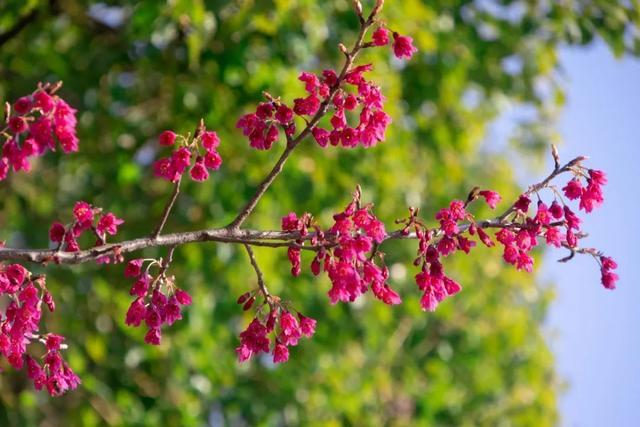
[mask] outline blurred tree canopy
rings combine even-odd
[[[47,267],[48,283],[58,302],[58,312],[45,318],[48,329],[69,337],[68,360],[84,382],[80,389],[58,399],[33,391],[24,374],[7,369],[0,377],[0,426],[112,426],[281,425],[551,425],[558,421],[556,401],[560,383],[541,326],[552,291],[531,276],[502,265],[498,252],[479,249],[467,256],[449,260],[446,269],[465,289],[431,314],[420,311],[411,262],[416,243],[391,241],[382,247],[405,303],[392,309],[368,297],[358,304],[329,306],[327,278],[315,279],[307,271],[297,280],[289,275],[285,249],[255,251],[272,291],[293,301],[302,312],[318,319],[317,335],[294,349],[288,363],[274,367],[266,358],[239,366],[235,359],[236,334],[251,320],[235,303],[236,297],[256,283],[242,248],[219,244],[193,244],[178,248],[172,270],[180,284],[196,297],[184,320],[167,329],[159,349],[143,344],[143,331],[126,327],[123,320],[130,299],[121,266]],[[48,155],[37,163],[32,174],[14,174],[0,185],[0,237],[15,246],[45,247],[48,226],[54,219],[68,220],[73,203],[81,198],[126,218],[122,239],[149,234],[171,189],[168,183],[151,177],[149,165],[158,148],[155,139],[162,130],[192,131],[201,117],[222,136],[223,167],[205,184],[186,183],[165,231],[191,230],[228,224],[281,151],[255,152],[234,127],[237,118],[258,103],[264,90],[290,101],[304,92],[296,78],[300,70],[317,71],[341,64],[337,43],[353,40],[357,22],[349,0],[195,0],[98,2],[74,0],[7,0],[0,2],[0,100],[12,100],[33,90],[38,81],[65,81],[61,94],[79,110],[81,151],[71,156]],[[565,45],[586,45],[600,37],[616,55],[640,55],[639,0],[487,0],[387,1],[382,16],[390,27],[414,38],[420,54],[406,65],[392,59],[387,49],[367,52],[359,60],[376,64],[372,78],[382,86],[393,121],[386,142],[371,150],[321,149],[312,141],[301,145],[246,226],[276,230],[283,213],[309,211],[328,224],[332,213],[346,204],[357,182],[363,186],[365,199],[376,203],[375,211],[388,224],[405,214],[408,205],[420,206],[426,219],[453,198],[462,198],[474,184],[496,189],[509,199],[518,193],[508,156],[483,142],[487,128],[508,104],[522,106],[532,113],[515,131],[512,146],[535,160],[553,137],[553,118],[564,101],[558,78],[558,49]],[[149,250],[149,256],[162,255],[164,250]]]

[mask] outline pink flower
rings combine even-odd
[[[559,203],[556,201],[554,201],[549,208],[549,210],[554,219],[561,219],[563,216],[563,210]]]
[[[552,217],[552,216],[546,204],[539,200],[538,205],[538,209],[535,217],[534,220],[538,223],[542,225],[546,225],[550,224]]]
[[[192,154],[190,150],[185,147],[181,147],[172,153],[171,158],[171,167],[180,175],[184,173],[189,166],[191,162],[191,158]]]
[[[175,293],[176,300],[177,300],[179,304],[184,305],[191,305],[192,301],[192,299],[190,295],[185,291],[181,289],[177,289]]]
[[[271,118],[273,114],[274,108],[273,104],[269,102],[263,102],[265,103],[261,103],[257,106],[256,113],[257,117],[263,120],[269,119]]]
[[[281,124],[284,125],[290,123],[293,119],[293,112],[290,108],[283,104],[281,104],[278,108],[275,115],[275,119]]]
[[[160,329],[153,328],[148,330],[147,334],[145,335],[144,340],[147,344],[154,345],[160,345],[161,341],[161,333]]]
[[[47,334],[45,345],[48,351],[56,350],[60,350],[60,348],[65,339],[64,337],[59,335],[53,334]]]
[[[293,247],[288,247],[288,257],[291,264],[291,272],[294,277],[296,277],[300,274],[301,270],[301,249]]]
[[[209,174],[202,158],[196,160],[194,165],[191,169],[190,174],[193,180],[200,182],[204,181],[208,178]]]
[[[299,229],[300,221],[294,211],[282,217],[281,222],[281,227],[283,231],[296,231]]]
[[[495,244],[491,239],[487,233],[481,228],[477,228],[478,237],[485,246],[489,247],[493,247]]]
[[[313,93],[316,88],[320,86],[320,82],[318,78],[315,74],[307,72],[302,72],[297,79],[305,83],[305,90],[310,93]]]
[[[9,119],[8,125],[11,130],[17,134],[24,132],[27,128],[27,122],[25,118],[20,116],[14,116]]]
[[[608,289],[612,290],[616,288],[615,283],[619,280],[619,276],[615,273],[609,270],[603,269],[601,271],[601,282],[606,289]]]
[[[38,91],[33,95],[34,103],[35,107],[42,109],[43,112],[46,113],[50,112],[55,106],[54,99],[50,95],[43,91]]]
[[[51,226],[49,230],[49,240],[55,243],[61,243],[63,239],[65,233],[65,229],[64,225],[59,222],[54,222]]]
[[[143,263],[143,259],[136,259],[129,261],[129,262],[126,267],[124,273],[125,277],[136,277],[140,275],[141,273],[141,267]]]
[[[222,163],[222,159],[218,152],[214,151],[210,151],[208,152],[207,152],[204,158],[204,164],[208,169],[217,170],[219,169]]]
[[[163,146],[170,146],[174,144],[176,139],[176,135],[173,131],[169,130],[165,130],[167,131],[162,132],[159,137],[159,144]]]
[[[550,227],[546,230],[545,235],[545,239],[547,244],[557,247],[561,247],[564,236],[560,232],[558,228],[554,227]]]
[[[471,248],[475,247],[476,243],[475,241],[470,240],[464,236],[458,235],[457,237],[456,235],[457,245],[458,249],[468,254],[470,252]]]
[[[288,361],[289,357],[289,351],[287,347],[285,345],[278,343],[275,347],[273,353],[273,362],[276,363],[280,363]]]
[[[15,112],[20,115],[23,115],[29,112],[32,108],[33,104],[29,96],[23,96],[16,101],[13,106]]]
[[[118,226],[124,223],[124,220],[116,217],[113,213],[109,212],[109,213],[103,215],[98,222],[96,229],[99,235],[103,235],[106,233],[112,235],[116,235]]]
[[[617,269],[618,265],[617,264],[611,257],[601,256],[600,259],[603,268],[608,269]]]
[[[267,328],[256,319],[252,319],[254,320],[248,325],[247,329],[240,334],[240,339],[241,345],[236,350],[237,355],[240,362],[248,360],[253,354],[257,354],[261,352],[269,352],[269,347],[270,341],[267,336],[268,332]]]
[[[92,225],[94,218],[94,212],[92,206],[86,202],[82,201],[78,201],[73,208],[73,212],[75,219],[80,227],[84,228]]]
[[[294,106],[293,110],[296,114],[301,115],[312,115],[316,113],[320,106],[320,102],[318,98],[313,94],[312,94],[305,98],[298,98],[294,99]]]
[[[566,222],[568,227],[572,229],[579,230],[581,222],[580,218],[567,206],[565,205],[563,209]]]
[[[489,190],[484,190],[477,193],[481,196],[485,198],[486,202],[489,206],[491,209],[495,209],[496,205],[501,201],[501,197],[497,192]]]
[[[423,310],[424,311],[434,312],[438,305],[438,301],[433,292],[425,292],[422,297],[420,301],[420,304]]]
[[[262,123],[262,121],[258,118],[256,114],[250,113],[252,114],[246,114],[240,117],[236,125],[236,128],[242,129],[245,136],[251,135],[257,127],[258,123]]]
[[[592,210],[600,206],[604,201],[604,197],[600,185],[590,179],[588,186],[582,192],[580,199],[579,208],[583,210],[588,213],[592,212]]]
[[[529,206],[531,201],[529,197],[524,194],[522,194],[516,202],[514,206],[516,209],[524,213],[528,212]]]
[[[284,311],[280,317],[280,326],[284,335],[295,335],[299,334],[299,326],[298,322],[294,316],[288,311]]]
[[[606,175],[603,171],[591,169],[589,169],[589,175],[591,180],[599,186],[606,185],[608,181]]]
[[[126,314],[125,323],[130,326],[139,326],[145,317],[146,313],[146,308],[142,298],[138,298],[132,302]]]
[[[316,320],[298,313],[298,316],[300,325],[300,329],[303,335],[307,337],[310,337],[314,335],[316,327]]]
[[[9,167],[8,161],[6,157],[2,157],[1,159],[0,157],[0,181],[6,179],[7,175],[8,175]]]
[[[604,256],[600,256],[601,268],[601,282],[605,288],[613,290],[616,286],[615,285],[619,278],[617,274],[612,271],[617,268],[617,264],[612,258]]]
[[[568,182],[563,189],[565,196],[571,200],[578,199],[582,194],[583,189],[580,181],[576,178],[574,178]]]
[[[417,50],[413,45],[413,38],[406,36],[402,36],[395,32],[393,35],[394,36],[393,49],[395,56],[400,59],[404,57],[410,59]]]
[[[372,42],[374,46],[384,46],[388,44],[389,42],[389,33],[387,29],[383,27],[379,27],[376,31],[375,30],[372,36]]]
[[[220,142],[220,138],[215,131],[204,131],[200,137],[202,144],[206,151],[211,152],[215,150],[219,146]]]
[[[312,134],[318,145],[322,147],[326,147],[329,141],[329,131],[326,130],[322,128],[315,126],[312,131]]]
[[[146,295],[149,289],[150,284],[152,277],[148,274],[142,275],[135,281],[130,290],[130,295],[135,296],[142,298]]]
[[[166,306],[163,313],[164,318],[164,322],[169,325],[172,325],[176,321],[182,319],[181,309],[174,294],[169,300]]]

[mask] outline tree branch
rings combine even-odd
[[[317,251],[322,248],[334,247],[338,244],[333,233],[325,233],[324,237],[328,242],[321,245],[311,245],[305,246],[304,242],[313,239],[315,232],[308,233],[304,236],[300,236],[299,232],[248,230],[228,226],[224,228],[176,233],[161,235],[155,233],[151,236],[97,246],[90,249],[73,252],[63,252],[58,249],[28,249],[0,248],[0,261],[19,260],[37,263],[78,264],[93,261],[100,257],[116,253],[120,255],[151,247],[170,246],[177,246],[188,243],[201,242],[217,242],[237,244],[248,246],[285,247],[297,247],[301,249]],[[572,171],[586,157],[577,157],[561,167],[556,166],[549,176],[540,182],[531,186],[524,194],[529,194],[547,187],[554,178],[563,173]],[[478,226],[484,228],[522,228],[523,224],[506,221],[507,216],[515,210],[515,203],[499,216],[495,218],[476,222]],[[407,239],[417,239],[416,233],[403,233],[401,229],[387,234],[384,240]],[[173,194],[166,206],[160,226],[160,231],[178,194],[179,180]],[[459,231],[463,232],[467,231],[471,224],[460,224]],[[561,221],[549,225],[554,226],[563,225]],[[442,236],[437,234],[434,239]]]
[[[152,238],[157,238],[161,233],[167,221],[172,208],[176,201],[179,194],[181,181],[181,175],[174,185],[174,189],[172,194],[170,198],[164,208],[160,222],[152,234]]]
[[[328,96],[321,104],[317,112],[297,137],[287,142],[287,146],[268,175],[263,180],[258,186],[253,196],[241,210],[234,220],[227,227],[229,230],[238,229],[246,220],[253,211],[261,198],[277,177],[281,172],[286,161],[298,144],[308,136],[313,128],[322,118],[327,113],[331,100],[342,84],[358,53],[363,48],[363,39],[368,29],[372,24],[376,15],[372,14],[367,21],[362,21],[356,41],[351,51],[345,53],[345,62],[336,82],[331,88]]]

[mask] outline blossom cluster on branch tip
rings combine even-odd
[[[311,226],[316,230],[310,241],[311,245],[320,247],[311,264],[311,270],[314,275],[319,275],[324,270],[333,284],[328,293],[332,305],[339,301],[353,302],[361,295],[371,289],[375,297],[390,305],[400,304],[401,300],[399,296],[387,283],[389,272],[384,262],[383,253],[376,248],[387,236],[384,225],[373,213],[371,204],[362,206],[360,200],[361,195],[358,187],[352,200],[342,212],[335,214],[333,226],[325,232],[314,222],[311,214],[305,214],[300,218],[293,212],[282,218],[282,231],[298,231],[301,238],[296,243],[300,246],[304,244],[303,240]],[[292,264],[292,275],[297,276],[300,272],[300,247],[290,247],[288,250],[289,258]]]
[[[254,318],[243,332],[239,334],[240,344],[235,350],[239,361],[243,362],[248,360],[253,356],[264,352],[272,354],[274,363],[286,362],[289,358],[289,346],[296,346],[303,336],[309,338],[315,334],[316,320],[298,313],[294,317],[288,304],[282,302],[279,298],[266,294],[263,303],[258,308]],[[238,298],[237,303],[243,305],[243,310],[247,311],[252,307],[260,290],[256,289],[243,294]]]
[[[162,260],[148,259],[135,259],[130,261],[125,268],[124,275],[135,280],[130,289],[130,295],[135,297],[126,314],[125,323],[130,326],[138,327],[144,322],[148,329],[144,339],[146,343],[158,346],[161,342],[161,329],[164,324],[170,326],[176,321],[182,319],[181,307],[192,304],[192,298],[187,292],[177,287],[173,276],[166,275],[166,266]],[[152,268],[160,269],[155,276],[149,273]]]
[[[73,212],[73,221],[66,225],[60,222],[55,222],[50,226],[49,233],[49,240],[54,243],[58,244],[57,251],[76,252],[80,250],[78,240],[85,231],[95,235],[96,239],[94,246],[100,246],[106,244],[108,235],[115,236],[118,230],[118,227],[124,223],[122,219],[117,217],[111,212],[104,212],[100,207],[95,207],[84,201],[79,201],[74,205]],[[111,262],[111,257],[104,256],[97,259],[97,263],[107,263]],[[115,262],[121,262],[123,258],[116,253],[113,256]]]
[[[372,63],[353,67],[340,77],[333,69],[325,69],[320,76],[306,71],[301,73],[297,79],[303,82],[307,96],[294,99],[292,108],[288,106],[282,101],[266,94],[268,101],[258,104],[255,112],[242,115],[236,125],[248,138],[251,147],[261,150],[269,150],[280,137],[281,129],[289,139],[294,136],[296,129],[294,115],[301,117],[308,123],[306,116],[314,117],[325,103],[331,110],[330,129],[324,128],[317,124],[312,127],[311,132],[316,142],[323,148],[329,145],[353,148],[358,146],[371,147],[384,140],[386,129],[391,122],[391,118],[383,109],[384,99],[380,87],[362,77],[364,73],[372,70]],[[398,58],[410,58],[418,50],[413,46],[411,37],[402,36],[394,32],[393,51]],[[388,29],[381,27],[374,32],[370,46],[383,46],[389,44]],[[353,122],[357,121],[356,125],[349,125],[349,116],[353,116]]]
[[[170,156],[156,160],[153,165],[154,175],[176,183],[190,167],[190,175],[193,180],[199,182],[206,181],[209,176],[209,170],[219,170],[223,160],[217,150],[220,140],[216,132],[205,129],[202,123],[192,139],[189,135],[179,135],[170,130],[164,131],[159,138],[159,145],[164,146],[175,146],[174,150]],[[191,163],[195,156],[195,162]]]
[[[396,32],[393,32],[393,40],[392,47],[394,55],[399,59],[404,59],[402,58],[410,59],[417,52],[417,48],[413,44],[413,39],[410,37],[401,35]],[[379,27],[373,34],[371,43],[375,46],[386,46],[389,42],[389,30],[384,27]]]
[[[64,337],[53,334],[39,334],[43,303],[52,313],[55,309],[55,301],[46,286],[45,276],[35,276],[20,264],[0,264],[0,297],[8,297],[8,303],[0,309],[0,356],[4,356],[14,369],[22,369],[26,364],[28,377],[33,381],[36,390],[46,389],[51,396],[58,396],[76,388],[81,381],[63,359],[60,351],[63,347]],[[38,353],[38,350],[30,350],[38,343],[45,346],[46,352],[42,358],[45,362],[42,366],[30,353]]]
[[[29,157],[41,156],[49,150],[55,151],[58,143],[65,154],[78,151],[78,139],[76,133],[76,110],[68,105],[62,98],[55,94],[61,86],[60,82],[56,84],[41,84],[32,94],[19,98],[12,106],[7,103],[5,110],[6,116],[5,127],[0,132],[0,142],[2,149],[0,160],[0,180],[5,180],[11,168],[16,172],[22,170],[29,172],[31,168]]]
[[[445,274],[442,259],[459,250],[467,254],[476,246],[475,237],[487,247],[495,246],[494,239],[503,246],[503,260],[519,269],[531,273],[534,261],[531,252],[542,241],[548,245],[592,255],[599,263],[601,270],[601,282],[606,289],[614,289],[618,277],[614,270],[618,267],[614,260],[593,249],[578,248],[578,241],[583,235],[580,229],[581,219],[562,198],[558,190],[546,181],[521,195],[497,221],[479,221],[467,210],[471,203],[481,198],[494,210],[502,198],[496,191],[474,188],[465,201],[455,200],[434,215],[440,226],[431,229],[417,216],[418,210],[411,208],[409,217],[395,222],[404,226],[399,232],[404,236],[413,232],[419,243],[414,265],[421,267],[415,278],[416,284],[423,293],[420,303],[424,311],[433,311],[446,298],[460,292],[461,285]],[[335,224],[325,232],[313,220],[312,214],[306,213],[300,217],[292,212],[282,218],[282,231],[298,232],[299,238],[288,249],[288,257],[292,265],[292,274],[297,277],[301,271],[301,250],[307,241],[317,253],[311,264],[311,272],[317,276],[323,268],[327,272],[332,283],[329,295],[331,302],[352,301],[370,288],[376,297],[388,304],[400,304],[400,296],[386,284],[388,274],[379,245],[387,236],[383,224],[371,213],[371,205],[360,207],[360,192],[358,188],[351,202],[343,212],[334,215]],[[575,175],[563,189],[568,199],[580,199],[580,209],[589,212],[604,201],[602,187],[606,182],[606,175],[601,171],[586,168],[576,161],[564,170],[556,171],[552,177],[566,171]],[[550,190],[555,199],[548,206],[541,198],[541,190]],[[532,192],[538,196],[537,209],[529,214]],[[499,228],[492,238],[486,230],[491,227]],[[381,268],[373,262],[376,257],[380,259]],[[581,185],[580,178],[586,179],[586,186]],[[309,229],[315,230],[309,239]]]

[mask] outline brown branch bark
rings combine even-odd
[[[315,233],[309,233],[303,237],[296,232],[251,230],[226,227],[224,228],[158,235],[102,245],[89,249],[76,252],[62,252],[57,249],[28,249],[0,248],[0,261],[27,261],[37,263],[77,264],[94,261],[99,257],[117,252],[123,254],[151,247],[170,246],[178,246],[184,244],[198,242],[217,242],[272,247],[299,247],[306,250],[315,250],[334,246],[338,243],[330,241],[334,237],[330,233],[324,234],[330,243],[316,246],[309,246],[301,245],[295,241],[307,241],[312,239]],[[577,157],[561,167],[555,167],[553,172],[542,181],[529,187],[525,194],[529,194],[547,187],[554,178],[562,173],[569,172],[585,158]],[[507,216],[515,210],[513,205],[498,217],[477,222],[478,226],[485,228],[520,228],[521,224],[506,221]],[[385,240],[396,239],[416,239],[415,233],[404,234],[399,230],[388,234]],[[170,211],[178,192],[174,190],[174,194],[167,205],[164,211]],[[470,223],[460,225],[460,232],[464,232],[469,228]],[[562,225],[562,222],[550,224],[554,226]]]
[[[116,252],[123,254],[134,252],[142,249],[154,247],[175,246],[192,243],[215,242],[270,247],[298,247],[302,249],[316,251],[322,248],[335,247],[338,243],[332,240],[335,236],[325,232],[325,237],[330,243],[319,245],[301,245],[295,241],[309,241],[315,236],[314,231],[302,237],[296,232],[249,230],[231,230],[227,228],[214,229],[167,234],[154,237],[146,237],[107,244],[76,252],[60,252],[55,249],[28,249],[0,248],[0,261],[25,261],[37,263],[78,264],[94,261],[98,258]],[[477,222],[482,228],[496,228],[519,227],[520,224],[502,222],[496,219]],[[417,239],[416,233],[403,234],[400,229],[388,234],[384,240]],[[459,232],[464,232],[468,229],[470,224],[462,224]]]

